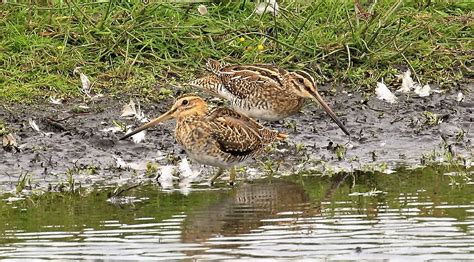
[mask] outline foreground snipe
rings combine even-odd
[[[345,134],[349,136],[349,132],[335,114],[318,93],[315,82],[312,76],[303,71],[290,72],[270,64],[236,65],[223,65],[217,61],[210,59],[206,64],[208,69],[213,74],[191,81],[190,85],[198,88],[229,101],[233,109],[250,117],[270,121],[280,120],[296,113],[300,110],[307,98],[315,100],[319,103],[336,124],[340,127]]]
[[[188,94],[178,98],[170,110],[159,117],[142,126],[120,138],[122,140],[164,121],[174,118],[177,120],[176,125],[175,134],[177,142],[183,146],[189,157],[202,164],[219,167],[219,171],[211,179],[211,184],[223,173],[224,169],[231,168],[230,179],[230,183],[233,184],[235,177],[235,171],[234,166],[244,161],[257,155],[269,144],[274,141],[283,139],[287,136],[277,132],[266,128],[249,118],[228,108],[217,108],[213,110],[208,110],[208,107],[204,100],[198,96],[192,94]]]

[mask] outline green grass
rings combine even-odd
[[[72,73],[77,66],[92,80],[94,90],[112,95],[128,94],[157,99],[161,97],[159,87],[171,88],[167,84],[179,85],[201,71],[205,60],[211,57],[234,63],[273,62],[287,68],[306,68],[322,82],[340,85],[361,91],[372,91],[376,81],[382,78],[389,84],[395,80],[393,76],[401,69],[413,68],[420,81],[438,84],[443,88],[456,87],[472,70],[473,30],[474,15],[467,1],[407,1],[377,0],[375,7],[362,1],[367,13],[373,7],[373,15],[365,19],[357,14],[352,1],[335,0],[319,1],[279,1],[281,13],[275,18],[268,14],[262,16],[253,14],[255,3],[248,1],[217,1],[205,3],[210,13],[202,17],[198,12],[196,3],[151,3],[146,5],[139,1],[88,2],[52,0],[49,4],[22,4],[8,3],[0,4],[0,103],[40,103],[49,97],[74,98],[81,96],[79,76]],[[256,47],[263,44],[263,51]]]

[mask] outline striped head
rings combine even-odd
[[[289,88],[296,94],[301,97],[308,98],[314,98],[313,94],[318,92],[317,91],[316,84],[313,77],[308,73],[304,71],[300,70],[300,71],[291,72],[288,74]]]
[[[134,135],[144,130],[154,126],[161,122],[163,122],[174,118],[178,119],[194,115],[200,116],[205,115],[208,111],[207,105],[204,100],[200,97],[196,95],[192,94],[187,94],[182,96],[178,97],[173,106],[165,113],[133,131],[120,138],[122,140]]]
[[[292,92],[301,97],[309,98],[317,102],[325,111],[331,118],[341,129],[346,135],[350,136],[348,131],[332,110],[323,99],[318,92],[316,86],[314,79],[311,75],[304,71],[298,71],[294,72],[289,72],[287,80],[290,84],[288,85]]]
[[[186,94],[177,98],[173,106],[168,112],[172,113],[172,118],[180,118],[192,115],[197,115],[201,116],[206,114],[208,112],[208,108],[206,102],[200,97],[194,94]]]

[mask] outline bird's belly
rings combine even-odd
[[[231,102],[233,109],[252,118],[260,119],[267,121],[278,121],[297,113],[304,103],[304,99],[282,98],[277,99],[279,100],[271,101],[266,101],[264,102],[260,101],[238,100],[236,99]]]
[[[194,125],[189,126],[183,125],[179,125],[176,130],[176,134],[177,141],[185,150],[188,156],[195,161],[200,163],[200,164],[213,166],[227,169],[240,163],[242,159],[233,157],[226,153],[221,151],[212,135],[212,132],[205,126],[194,123]]]
[[[239,112],[248,116],[249,117],[263,120],[268,121],[277,121],[282,119],[286,117],[288,115],[284,115],[272,109],[249,108],[236,107],[234,107],[235,110]]]

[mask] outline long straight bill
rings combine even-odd
[[[316,92],[311,92],[311,94],[323,108],[325,111],[331,118],[341,129],[346,135],[350,136],[350,134],[349,132],[343,124],[337,117],[330,107],[329,107],[320,95]]]
[[[172,111],[170,110],[157,118],[153,119],[149,122],[127,134],[118,139],[121,140],[123,140],[128,138],[144,130],[154,126],[161,122],[165,121],[172,118],[173,116],[174,111]]]

